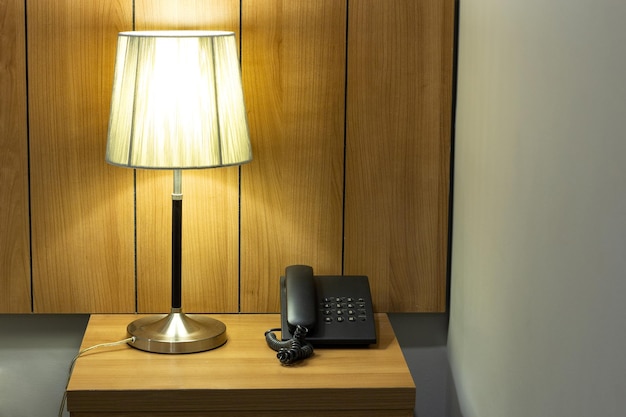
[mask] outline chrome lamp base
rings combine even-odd
[[[174,309],[168,314],[145,317],[134,321],[127,326],[128,335],[134,338],[128,344],[132,347],[149,352],[160,353],[192,353],[205,351],[221,347],[227,340],[226,327],[221,321],[202,315],[187,315],[178,309]]]

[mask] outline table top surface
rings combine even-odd
[[[280,325],[280,316],[276,314],[219,314],[210,316],[226,323],[229,341],[221,347],[210,351],[188,354],[156,354],[135,349],[125,344],[94,349],[83,354],[76,361],[67,391],[130,390],[190,390],[274,388],[278,389],[322,387],[327,388],[363,388],[390,387],[415,389],[413,381],[388,318],[385,314],[376,314],[378,344],[367,347],[317,348],[313,357],[291,366],[282,366],[277,359],[275,352],[266,345],[264,331]],[[126,325],[141,315],[121,314],[117,315],[92,315],[80,349],[103,343],[113,342],[126,339]]]
[[[280,326],[279,314],[222,314],[210,316],[226,323],[229,341],[221,347],[205,352],[186,354],[163,354],[143,352],[124,344],[88,350],[77,359],[67,389],[67,407],[72,415],[105,417],[112,416],[167,416],[248,417],[272,416],[277,413],[293,413],[305,417],[355,416],[362,417],[411,417],[415,399],[415,386],[388,318],[384,313],[375,315],[378,343],[369,347],[316,348],[312,357],[291,366],[281,365],[274,351],[267,346],[264,335],[266,330]],[[92,315],[86,330],[81,349],[127,339],[126,326],[141,315]]]

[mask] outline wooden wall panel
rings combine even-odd
[[[0,207],[0,313],[22,313],[31,311],[30,265],[29,258],[30,247],[29,236],[27,128],[25,54],[25,31],[24,4],[22,0],[9,0],[0,2],[0,193],[3,197]]]
[[[29,0],[27,4],[31,187],[32,239],[34,308],[36,312],[128,312],[134,310],[133,213],[133,172],[111,167],[105,163],[104,157],[117,32],[132,29],[132,2],[128,0],[67,0],[41,1]]]
[[[369,275],[374,295],[375,309],[379,311],[445,311],[448,208],[451,117],[451,98],[454,0],[352,0],[350,4],[348,62],[345,258],[345,274],[361,273]]]
[[[454,0],[323,0],[309,1],[261,0],[0,0],[0,191],[9,196],[0,207],[0,312],[30,312],[31,281],[35,312],[147,312],[169,310],[171,174],[129,170],[106,165],[104,157],[117,32],[135,29],[222,29],[235,31],[241,42],[242,71],[255,160],[244,167],[184,172],[183,307],[190,312],[278,312],[278,278],[289,263],[309,263],[321,274],[369,274],[377,311],[441,311],[445,310]],[[30,207],[27,181],[30,167]],[[30,209],[30,246],[27,214]]]
[[[302,263],[314,266],[317,273],[337,274],[341,272],[344,121],[346,2],[332,0],[306,1],[268,0],[243,0],[242,13],[242,58],[243,78],[253,142],[254,161],[242,168],[241,251],[241,308],[243,312],[278,311],[278,279],[288,264]]]
[[[239,169],[235,167],[183,172],[183,269],[182,273],[183,309],[187,312],[238,312],[239,237],[238,233],[239,199]],[[167,312],[171,306],[171,196],[173,184],[173,175],[171,171],[163,172],[137,170],[137,286],[138,308],[139,312]],[[174,2],[166,0],[136,0],[136,30],[198,29],[234,31],[239,40],[239,0],[187,0]]]

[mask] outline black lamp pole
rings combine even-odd
[[[172,195],[172,295],[172,302],[171,306],[173,310],[182,308],[182,196],[182,174],[181,170],[174,170],[174,189]]]

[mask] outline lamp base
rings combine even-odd
[[[128,325],[127,329],[129,336],[134,337],[133,341],[127,343],[132,347],[149,352],[160,353],[192,353],[206,351],[220,347],[227,341],[226,326],[218,320],[202,315],[187,315],[178,309],[173,309],[170,314],[145,317],[134,321]]]

